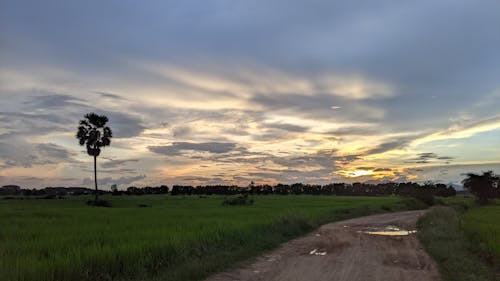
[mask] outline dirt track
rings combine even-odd
[[[406,236],[384,236],[368,234],[364,232],[382,230],[388,226],[395,226],[408,230],[414,230],[416,226],[416,220],[426,211],[408,211],[369,216],[328,224],[305,236],[288,242],[282,245],[276,250],[258,258],[251,264],[237,270],[216,274],[205,281],[252,280],[314,281],[327,280],[350,281],[421,281],[440,280],[438,271],[435,264],[422,248],[414,233]]]

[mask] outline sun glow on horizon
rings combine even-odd
[[[347,173],[347,177],[355,177],[366,176],[373,175],[373,171],[369,170],[359,169],[357,170],[351,171]]]

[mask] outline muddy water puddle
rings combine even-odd
[[[382,228],[372,228],[357,232],[372,235],[393,236],[407,236],[411,234],[413,234],[417,232],[416,230],[408,230],[402,229],[396,226],[394,226],[390,225]]]

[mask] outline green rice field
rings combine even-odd
[[[7,200],[0,199],[0,280],[145,280],[199,280],[214,272],[234,266],[236,261],[241,261],[273,248],[285,241],[310,231],[322,224],[331,221],[378,212],[411,208],[411,204],[396,197],[346,197],[324,196],[254,196],[255,205],[243,206],[222,206],[223,197],[216,196],[200,197],[156,195],[152,196],[109,196],[104,198],[112,202],[112,208],[86,206],[85,202],[89,197],[69,197],[65,199],[45,200],[41,199]]]
[[[500,202],[497,201],[496,205],[485,206],[474,208],[464,214],[462,218],[462,226],[466,233],[470,235],[474,241],[479,243],[481,249],[489,254],[493,263],[500,269]]]

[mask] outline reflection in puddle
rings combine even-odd
[[[311,251],[308,253],[311,255],[323,256],[326,255],[326,251],[324,252],[319,252],[318,249],[315,249]]]
[[[373,235],[378,235],[395,236],[404,236],[417,232],[414,230],[410,231],[406,231],[407,230],[403,231],[373,231],[363,232],[365,233]]]
[[[395,226],[388,226],[382,229],[376,229],[368,231],[360,231],[363,233],[374,235],[394,236],[406,236],[418,232],[415,230],[404,230],[399,228]]]

